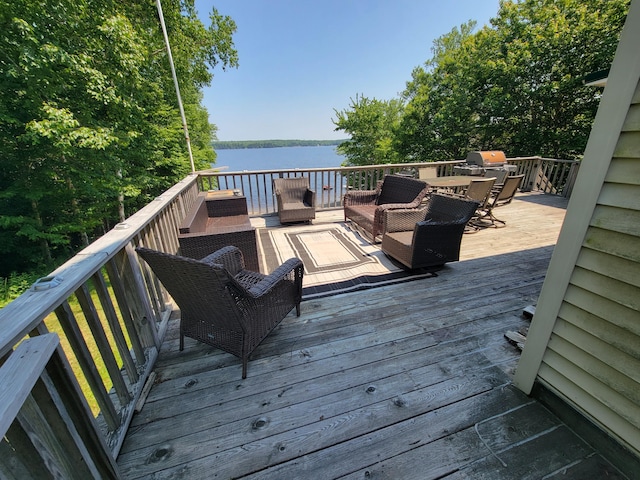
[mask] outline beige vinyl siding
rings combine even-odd
[[[538,372],[538,379],[591,418],[629,447],[640,454],[640,103],[640,88],[637,88],[632,105],[625,121],[574,267]]]
[[[550,384],[562,385],[563,390],[562,397],[569,401],[572,405],[577,406],[579,410],[593,418],[592,413],[599,412],[596,421],[602,425],[606,425],[606,431],[611,433],[624,444],[637,453],[640,447],[638,443],[638,427],[609,408],[603,408],[603,403],[592,393],[595,387],[593,379],[589,379],[582,388],[579,381],[575,382],[569,379],[574,377],[574,372],[562,367],[563,356],[557,360],[559,371],[543,364],[539,372],[546,380]],[[609,400],[614,401],[616,396],[615,392],[609,396]],[[553,352],[548,353],[552,356]]]

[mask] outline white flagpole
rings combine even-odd
[[[185,115],[180,92],[169,41],[165,24],[160,0],[156,0],[156,3],[167,51],[171,70],[177,96],[178,104],[182,120],[185,137],[188,151],[192,174],[195,174],[195,167],[190,143],[190,139]]]

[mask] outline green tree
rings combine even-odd
[[[344,166],[361,165],[372,165],[390,163],[397,163],[399,159],[394,144],[395,132],[398,127],[404,108],[402,101],[398,99],[394,99],[387,101],[372,99],[357,94],[355,99],[351,99],[350,108],[342,111],[334,110],[336,117],[333,121],[336,131],[341,130],[350,135],[350,139],[343,142],[337,147],[337,151],[346,157]]]
[[[422,67],[415,69],[404,93],[407,106],[399,131],[398,148],[401,155],[413,158],[430,157],[434,160],[464,158],[467,151],[478,149],[502,149],[510,155],[540,155],[558,158],[577,158],[583,153],[601,93],[593,88],[584,86],[582,80],[585,74],[607,68],[611,63],[629,5],[629,0],[596,0],[588,3],[577,0],[527,0],[516,2],[503,0],[496,18],[486,27],[475,33],[470,30],[471,24],[466,24],[435,41],[434,57]]]
[[[51,268],[59,258],[64,259],[121,218],[131,213],[190,171],[177,102],[154,2],[119,2],[108,0],[56,0],[44,3],[33,0],[0,0],[0,170],[0,252],[2,258],[0,275],[36,268]],[[195,160],[199,168],[205,167],[216,158],[210,144],[215,130],[209,125],[206,111],[201,104],[201,87],[211,81],[210,68],[220,65],[224,68],[237,66],[237,56],[231,38],[235,28],[234,22],[213,9],[208,29],[197,18],[192,0],[173,0],[163,5],[189,124]]]
[[[404,93],[404,99],[407,103],[404,114],[397,132],[397,148],[402,157],[415,161],[449,160],[460,157],[467,147],[476,119],[477,98],[475,89],[471,85],[474,79],[467,74],[475,67],[461,60],[462,54],[468,50],[473,38],[472,32],[476,23],[471,21],[435,40],[432,50],[433,56],[424,66],[415,69]]]
[[[481,117],[484,125],[491,125],[488,137],[496,137],[503,142],[504,149],[515,155],[537,154],[557,158],[578,158],[583,154],[600,98],[600,91],[583,85],[583,75],[610,67],[629,6],[628,0],[601,0],[586,2],[576,0],[545,1],[526,1],[521,4],[503,2],[498,16],[493,22],[495,31],[493,72],[485,72],[483,84],[493,86]],[[505,83],[505,77],[513,80]]]

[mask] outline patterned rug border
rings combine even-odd
[[[398,271],[372,275],[363,275],[331,283],[321,284],[303,287],[303,299],[305,300],[360,290],[374,288],[387,285],[411,281],[438,276],[433,269],[419,269],[411,271],[405,270],[395,261],[387,259],[397,267]],[[305,262],[306,270],[313,269],[316,273],[323,270],[310,265],[309,255],[305,252],[301,253],[299,249],[309,250],[299,242],[299,235],[309,232],[322,232],[337,231],[335,238],[344,248],[353,250],[354,245],[361,253],[365,263],[373,261],[367,253],[346,237],[350,233],[361,239],[360,233],[351,229],[343,222],[335,224],[302,226],[286,226],[277,228],[290,230],[284,233],[287,238],[288,246],[294,250]],[[274,252],[273,255],[277,255],[275,246],[270,233],[273,233],[273,229],[262,228],[258,230],[258,242],[264,265],[271,272],[276,265],[273,258],[267,258],[267,252]],[[336,271],[338,267],[333,266],[326,269]],[[295,237],[297,241],[292,241],[288,234]]]

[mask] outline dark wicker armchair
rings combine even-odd
[[[476,201],[438,194],[432,194],[426,206],[418,210],[393,210],[385,212],[385,233],[382,240],[381,250],[387,255],[395,259],[410,269],[426,267],[440,266],[446,263],[459,260],[460,246],[466,223],[471,219],[480,204]]]
[[[418,208],[429,190],[426,182],[401,176],[387,175],[377,186],[376,190],[355,190],[347,192],[343,198],[344,214],[345,221],[350,220],[369,233],[375,242],[378,235],[384,233],[383,222],[384,211],[395,209]]]
[[[278,212],[280,223],[285,223],[307,221],[309,222],[315,218],[315,192],[310,189],[309,180],[307,177],[296,177],[294,178],[278,178],[273,180],[273,191],[276,196]]]
[[[144,248],[137,248],[138,254],[146,261],[180,308],[180,351],[184,346],[184,336],[198,340],[239,357],[242,361],[242,379],[246,378],[249,355],[294,307],[299,317],[302,287],[303,263],[297,258],[289,259],[268,276],[244,269],[244,263],[241,251],[237,247],[227,246],[199,260],[172,255]]]

